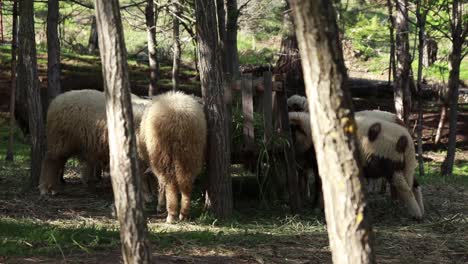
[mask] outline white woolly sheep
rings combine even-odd
[[[289,112],[289,119],[292,138],[296,155],[296,161],[298,170],[298,174],[300,182],[300,186],[306,189],[302,191],[308,195],[306,196],[311,198],[311,203],[315,205],[321,191],[321,183],[318,171],[318,167],[311,133],[310,120],[310,116],[308,112]],[[314,195],[310,194],[309,184],[314,183]]]
[[[415,148],[411,136],[406,128],[394,122],[391,122],[368,115],[356,115],[356,121],[358,130],[357,135],[358,135],[359,147],[363,164],[364,176],[370,178],[383,177],[388,180],[397,193],[402,202],[407,206],[409,214],[417,219],[421,219],[424,214],[424,208],[421,188],[414,177],[414,171],[417,164],[415,157]]]
[[[362,110],[364,111],[359,111],[355,113],[355,116],[368,116],[383,120],[401,125],[401,126],[406,127],[405,123],[395,114],[390,112],[378,110]]]
[[[288,98],[287,102],[288,108],[288,112],[309,112],[309,109],[307,99],[306,97],[298,95],[292,95],[292,96]]]
[[[200,173],[203,166],[207,134],[207,126],[205,116],[202,107],[193,96],[187,95],[180,92],[169,92],[155,97],[150,107],[148,107],[143,116],[138,136],[138,150],[141,159],[146,162],[157,176],[160,188],[165,191],[166,205],[168,215],[166,221],[170,223],[176,220],[178,209],[178,194],[181,193],[181,206],[179,220],[185,220],[189,215],[191,192],[194,179]]]
[[[364,178],[378,178],[383,177],[388,180],[403,202],[408,208],[410,215],[416,218],[421,219],[424,213],[424,208],[421,188],[414,177],[414,170],[416,165],[414,145],[412,142],[411,136],[406,128],[400,124],[393,114],[380,111],[367,111],[356,114],[356,119],[359,148],[363,164],[364,174]],[[290,112],[289,116],[298,162],[302,167],[315,169],[317,177],[318,175],[317,163],[313,149],[313,143],[311,137],[311,133],[310,122],[308,113],[303,113]],[[308,164],[300,164],[305,159]],[[319,184],[320,180],[318,176],[316,180]]]
[[[108,165],[109,158],[108,135],[104,93],[94,90],[77,90],[64,93],[56,97],[50,104],[47,115],[47,125],[46,129],[47,141],[47,151],[42,166],[39,187],[41,194],[56,194],[60,189],[60,181],[66,161],[73,156],[77,157],[82,163],[81,175],[83,182],[91,184],[95,180],[101,168]],[[135,128],[137,130],[144,110],[144,102],[140,100],[134,107],[134,118]],[[139,98],[132,95],[132,101]]]

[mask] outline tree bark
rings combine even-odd
[[[411,111],[410,70],[410,53],[409,42],[408,11],[408,0],[395,0],[396,10],[397,8],[396,25],[396,52],[397,66],[394,84],[394,90],[395,108],[397,116],[404,121],[407,126],[409,126],[409,118]]]
[[[128,72],[127,57],[118,0],[95,0],[95,9],[101,56],[106,102],[106,110],[109,135],[110,171],[117,215],[119,220],[122,251],[124,263],[151,263],[151,255],[147,232],[146,221],[142,207],[143,201],[141,193],[141,178],[139,174],[136,157],[136,144],[130,95],[130,86]]]
[[[91,26],[90,35],[88,43],[88,52],[91,54],[95,53],[97,48],[98,48],[98,37],[96,21],[96,17],[94,15],[92,18]]]
[[[421,11],[422,6],[421,0],[418,0],[417,5],[416,15],[417,19],[418,35],[418,58],[417,81],[417,108],[418,112],[417,125],[417,142],[418,146],[417,150],[418,154],[419,174],[420,178],[424,176],[424,162],[423,158],[422,137],[423,120],[422,99],[422,73],[424,52],[425,36],[425,28],[427,11]]]
[[[20,86],[20,91],[26,91],[28,115],[29,130],[31,138],[31,177],[30,187],[34,188],[38,186],[41,168],[42,158],[45,153],[45,129],[44,125],[38,79],[34,25],[34,13],[33,0],[24,0],[20,2],[19,37],[18,39],[19,45],[18,77]]]
[[[11,83],[10,106],[10,112],[9,133],[9,137],[7,151],[5,159],[8,161],[14,161],[14,149],[13,151],[14,143],[14,139],[15,117],[15,104],[17,80],[16,76],[17,68],[17,50],[18,16],[18,2],[14,0],[12,10],[12,30],[11,53]]]
[[[335,11],[330,1],[291,0],[295,17],[296,27],[302,61],[310,110],[313,139],[316,151],[323,190],[325,206],[325,211],[332,255],[334,263],[375,263],[372,247],[372,230],[365,213],[366,208],[361,182],[362,169],[359,164],[359,156],[356,135],[356,124],[354,120],[351,97],[345,85],[347,76],[338,35],[338,29],[335,17]]]
[[[150,81],[148,89],[148,95],[152,96],[156,95],[158,91],[157,86],[159,67],[157,59],[157,55],[156,28],[157,20],[159,12],[157,8],[154,8],[154,0],[147,0],[147,4],[145,10],[146,22],[147,32],[148,52],[150,75]]]
[[[217,31],[216,9],[214,0],[195,0],[195,11],[198,29],[197,34],[200,77],[205,112],[206,112],[208,128],[207,157],[208,188],[206,194],[205,207],[213,213],[216,217],[223,218],[227,217],[232,214],[233,201],[232,198],[232,184],[229,172],[229,159],[230,151],[229,140],[226,135],[226,108],[223,100],[224,96],[222,73],[222,65],[220,61],[221,51],[219,46],[217,34],[212,33]]]
[[[388,81],[390,85],[391,80],[396,80],[396,73],[395,52],[395,39],[394,34],[395,24],[395,20],[393,14],[393,7],[392,0],[387,0],[387,4],[389,20],[389,37],[390,47],[389,72]]]
[[[48,60],[48,100],[47,105],[61,92],[60,79],[60,45],[58,33],[59,7],[59,0],[48,0],[47,27],[47,38]]]
[[[449,125],[449,134],[447,155],[442,165],[442,174],[445,176],[453,176],[453,169],[455,157],[456,147],[457,120],[458,110],[458,103],[460,76],[460,66],[462,58],[462,50],[463,45],[466,40],[466,35],[468,32],[468,24],[463,18],[463,5],[457,0],[453,0],[452,5],[451,31],[452,39],[452,50],[449,58],[451,67],[449,75],[449,95],[450,104]]]
[[[225,0],[226,20],[226,33],[224,41],[224,49],[225,69],[228,74],[235,80],[240,77],[239,68],[239,60],[237,44],[237,40],[238,20],[239,12],[237,9],[237,0]]]
[[[172,89],[175,91],[179,89],[179,73],[181,57],[181,50],[180,35],[179,20],[181,12],[180,11],[180,2],[177,0],[172,0],[173,23],[173,57],[172,80]]]
[[[216,9],[217,27],[219,45],[222,52],[221,55],[221,62],[223,73],[227,73],[226,56],[225,42],[226,40],[226,12],[224,4],[224,0],[215,0],[216,5]]]
[[[281,43],[280,55],[276,63],[274,70],[274,74],[278,74],[285,75],[289,90],[285,91],[291,94],[299,94],[304,95],[305,93],[301,62],[296,34],[294,30],[294,24],[288,0],[286,3],[285,10],[283,16],[283,37]]]

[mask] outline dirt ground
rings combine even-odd
[[[389,200],[389,195],[370,194],[370,210],[375,232],[375,252],[378,263],[468,263],[468,192],[465,187],[438,183],[423,186],[426,209],[426,215],[423,221],[419,222],[406,218],[403,209]],[[249,235],[263,237],[253,246],[245,246],[240,238],[238,242],[216,244],[215,246],[209,246],[191,241],[176,240],[170,248],[158,249],[158,244],[153,244],[153,255],[155,263],[267,263],[332,263],[327,234],[323,231],[298,233],[278,236],[268,234],[273,231],[266,228]],[[26,218],[49,222],[59,221],[68,223],[73,222],[89,221],[106,224],[116,224],[110,213],[109,205],[112,201],[109,182],[106,178],[93,196],[85,190],[75,175],[67,174],[68,183],[62,195],[47,199],[41,199],[36,192],[23,194],[19,190],[18,181],[7,178],[0,179],[1,184],[0,189],[3,194],[0,198],[0,216],[18,219]],[[114,249],[92,252],[50,256],[16,257],[0,257],[0,263],[121,263],[120,249]],[[151,227],[165,225],[163,215],[150,215],[149,222]],[[433,152],[432,157],[437,159],[439,154]],[[244,208],[237,208],[241,215]]]

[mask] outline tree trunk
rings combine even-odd
[[[322,181],[326,218],[331,250],[334,263],[375,263],[372,247],[373,232],[365,214],[366,208],[361,182],[362,171],[359,165],[359,156],[356,135],[356,124],[354,120],[351,97],[345,85],[347,77],[341,47],[338,36],[338,29],[335,18],[335,11],[330,1],[293,0],[292,3],[301,55],[310,110],[313,139],[316,151],[320,174]]]
[[[159,67],[157,59],[156,27],[159,10],[158,12],[158,8],[154,8],[154,0],[147,0],[147,4],[145,10],[146,22],[147,30],[148,52],[149,63],[150,75],[150,81],[148,89],[148,95],[153,96],[157,94],[157,84]]]
[[[19,37],[19,48],[18,52],[19,56],[18,73],[19,84],[21,85],[20,91],[25,91],[27,99],[28,120],[32,146],[31,147],[31,178],[30,187],[34,188],[38,186],[41,168],[42,158],[45,153],[45,133],[39,88],[37,68],[34,23],[34,13],[33,0],[24,0],[20,2]]]
[[[237,33],[238,27],[237,22],[239,13],[237,9],[237,0],[225,0],[226,20],[226,33],[224,41],[224,49],[225,69],[228,74],[235,80],[240,77],[239,68],[239,61],[237,43]]]
[[[423,64],[426,68],[434,64],[437,59],[438,47],[437,41],[432,38],[431,37],[426,35],[425,38],[425,42],[423,54],[424,54],[423,59]]]
[[[425,28],[427,11],[421,12],[421,0],[418,0],[416,13],[418,30],[418,39],[419,43],[418,46],[418,58],[417,81],[417,108],[418,112],[417,125],[417,142],[418,146],[417,150],[418,154],[419,174],[420,178],[424,176],[424,162],[423,158],[422,137],[423,121],[422,98],[422,74],[424,50],[425,36]]]
[[[134,130],[133,117],[130,96],[130,86],[128,72],[127,57],[118,0],[95,0],[95,7],[101,57],[106,100],[106,111],[109,134],[110,170],[116,210],[120,225],[120,233],[123,259],[125,263],[151,263],[151,255],[147,232],[147,227],[142,205],[143,201],[141,193],[141,177],[139,177],[136,156],[136,140]]]
[[[14,145],[14,139],[15,117],[15,101],[16,95],[15,97],[17,81],[16,75],[17,69],[17,50],[18,16],[18,2],[14,0],[12,10],[12,29],[11,52],[11,84],[10,107],[10,114],[9,133],[9,137],[7,151],[5,159],[8,161],[14,161],[14,153],[13,149]]]
[[[59,7],[59,0],[48,0],[47,27],[47,38],[48,60],[48,96],[47,105],[61,92],[60,79],[60,45],[58,33]]]
[[[451,24],[452,36],[452,50],[449,58],[451,67],[449,77],[450,110],[449,119],[449,134],[447,155],[442,165],[442,174],[445,176],[453,176],[453,169],[455,157],[456,147],[457,120],[458,110],[458,101],[460,77],[460,66],[462,57],[463,45],[466,40],[466,35],[468,31],[468,25],[463,18],[463,9],[462,5],[458,0],[454,0],[452,4],[452,19]]]
[[[4,33],[3,20],[3,5],[2,0],[0,0],[0,43],[3,43],[4,41],[4,36],[3,31]]]
[[[232,184],[229,172],[229,159],[230,151],[229,140],[226,136],[226,108],[223,100],[224,96],[222,73],[222,65],[220,61],[221,51],[219,47],[218,38],[217,34],[212,33],[217,31],[216,9],[214,0],[195,0],[195,10],[198,28],[197,34],[200,77],[205,112],[207,117],[208,131],[207,165],[208,187],[206,194],[205,207],[209,210],[214,213],[216,217],[223,218],[227,217],[232,214],[233,201],[232,198]]]
[[[98,37],[96,21],[96,17],[94,15],[92,18],[91,26],[90,35],[88,43],[88,52],[91,54],[95,53],[97,48],[98,48]]]
[[[280,55],[276,63],[274,74],[286,75],[286,81],[289,86],[287,90],[288,94],[299,94],[304,95],[305,93],[301,62],[295,30],[294,32],[294,24],[288,0],[286,3],[283,19],[283,36],[281,44]]]
[[[172,87],[174,91],[179,90],[179,74],[181,55],[180,33],[179,26],[179,20],[181,12],[180,11],[180,4],[178,0],[172,0],[173,24],[173,57],[172,80]]]
[[[389,37],[390,47],[389,72],[388,81],[390,85],[391,80],[395,81],[396,79],[396,73],[395,52],[395,41],[394,36],[395,20],[393,14],[393,7],[392,0],[387,0],[387,4],[389,20]]]
[[[396,23],[396,52],[397,66],[394,87],[395,110],[398,117],[405,122],[406,125],[409,126],[409,118],[411,111],[410,70],[410,52],[409,45],[408,8],[408,0],[395,0],[397,12]]]

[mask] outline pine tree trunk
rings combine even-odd
[[[342,264],[351,263],[375,263],[372,247],[373,232],[365,214],[366,209],[362,186],[360,180],[362,173],[359,163],[359,156],[356,135],[356,124],[354,120],[351,97],[345,85],[347,76],[338,35],[338,29],[335,17],[335,11],[330,1],[293,0],[292,4],[303,67],[310,110],[313,139],[317,156],[320,174],[322,181],[326,217],[333,262]]]
[[[229,172],[229,159],[230,151],[229,140],[226,135],[226,112],[225,105],[223,100],[224,96],[222,74],[222,65],[220,59],[222,52],[219,47],[218,38],[217,34],[213,33],[217,31],[216,9],[214,0],[195,0],[195,10],[198,28],[197,34],[200,77],[202,92],[208,127],[207,158],[207,162],[208,188],[206,194],[205,207],[220,218],[225,218],[232,214],[233,203],[232,196],[232,184]]]
[[[146,23],[147,31],[148,53],[149,61],[150,77],[150,81],[148,89],[148,95],[153,96],[157,94],[157,84],[159,67],[158,66],[157,55],[157,51],[156,46],[157,48],[156,35],[156,26],[157,22],[158,14],[159,13],[158,8],[154,8],[154,0],[147,0],[147,4],[145,9]]]
[[[239,70],[239,61],[237,43],[237,33],[238,27],[237,22],[239,13],[237,9],[237,0],[225,0],[226,20],[226,37],[225,35],[224,43],[226,72],[231,76],[233,80],[237,79],[240,75]]]
[[[142,207],[143,201],[141,193],[141,180],[137,166],[136,143],[130,98],[130,86],[128,72],[127,57],[119,8],[118,0],[95,0],[95,7],[103,74],[105,92],[106,96],[106,110],[109,135],[110,171],[117,215],[119,220],[122,252],[124,263],[151,263],[151,254],[148,239],[146,221]]]
[[[39,88],[37,68],[36,51],[34,27],[34,13],[33,0],[24,0],[20,2],[19,36],[18,40],[19,44],[18,76],[20,86],[23,86],[18,90],[26,92],[28,115],[28,120],[32,146],[31,147],[31,178],[30,187],[34,188],[38,186],[41,168],[42,158],[44,156],[46,148],[45,143],[45,129],[43,119],[41,100],[39,92]]]
[[[394,90],[395,108],[397,116],[404,121],[407,126],[409,125],[409,118],[411,110],[410,71],[410,53],[409,42],[408,11],[408,0],[395,0],[397,13],[396,20],[396,54],[397,66],[394,84]]]
[[[15,107],[17,79],[16,77],[17,67],[17,48],[18,10],[18,2],[14,0],[12,10],[12,30],[11,53],[11,83],[10,106],[10,113],[9,132],[9,136],[6,157],[4,158],[8,161],[14,161],[14,149],[13,151],[14,143],[14,139],[15,117]]]
[[[58,33],[59,7],[59,0],[48,0],[47,27],[47,38],[48,60],[48,94],[47,107],[51,100],[61,93],[60,78],[60,45]]]
[[[173,57],[172,80],[172,89],[175,91],[179,89],[179,73],[181,57],[181,53],[180,32],[179,26],[180,8],[180,4],[178,0],[172,0],[173,24]]]
[[[452,4],[452,50],[449,58],[451,67],[449,75],[449,90],[450,98],[449,96],[450,103],[449,126],[449,135],[447,155],[442,165],[442,174],[445,176],[453,176],[453,169],[455,157],[456,147],[457,122],[458,108],[459,85],[460,81],[460,66],[462,57],[463,45],[466,40],[467,29],[468,25],[463,18],[463,10],[462,5],[458,0],[454,0]]]

